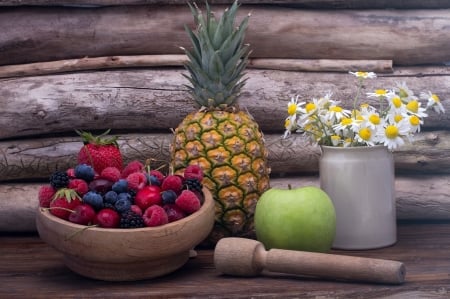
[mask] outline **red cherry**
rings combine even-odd
[[[142,211],[144,211],[149,207],[153,205],[161,205],[162,203],[161,190],[158,186],[154,185],[147,185],[141,189],[137,192],[134,200],[134,204],[140,207]]]

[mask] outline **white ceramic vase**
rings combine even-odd
[[[373,249],[389,246],[395,243],[397,239],[396,222],[395,183],[395,173],[393,155],[385,146],[359,147],[350,147],[346,148],[326,146],[321,146],[322,152],[319,165],[320,177],[320,186],[330,197],[335,207],[336,213],[336,235],[332,247],[336,249],[354,250]]]

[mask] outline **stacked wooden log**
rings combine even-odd
[[[177,1],[137,0],[91,0],[68,1],[7,0],[0,3],[0,91],[0,231],[33,231],[38,189],[54,170],[75,166],[77,153],[82,144],[74,132],[74,128],[101,132],[109,128],[120,137],[119,143],[126,161],[154,158],[161,161],[168,161],[168,149],[172,136],[171,131],[194,107],[186,92],[183,63],[185,59],[178,46],[189,47],[183,25],[192,26],[191,14],[184,1]],[[393,87],[396,82],[404,82],[415,91],[430,90],[439,95],[448,114],[438,114],[431,112],[414,144],[405,146],[394,152],[396,167],[397,210],[399,219],[450,219],[450,113],[450,31],[450,4],[446,1],[399,1],[253,1],[242,1],[241,14],[252,13],[247,39],[253,50],[247,76],[248,80],[240,99],[240,106],[248,110],[259,123],[266,137],[274,187],[318,185],[318,168],[319,148],[310,145],[300,136],[281,139],[287,103],[296,93],[305,99],[321,96],[330,91],[349,106],[355,91],[354,79],[346,72],[362,69],[379,72],[379,79],[367,81],[367,91],[383,87]],[[404,10],[390,10],[381,8],[395,8],[402,3]],[[210,3],[228,4],[232,2],[223,0]],[[215,5],[218,13],[225,6]]]

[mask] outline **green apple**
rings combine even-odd
[[[257,203],[254,218],[254,222],[257,239],[262,242],[267,250],[272,248],[319,252],[328,252],[332,245],[334,239],[336,227],[336,218],[334,206],[328,195],[320,188],[312,186],[290,189],[280,189],[272,188],[263,193]]]

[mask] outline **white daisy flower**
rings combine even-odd
[[[328,120],[333,121],[340,121],[342,118],[347,117],[351,114],[351,110],[347,110],[342,107],[338,105],[331,105],[328,110],[327,117],[328,115]]]
[[[385,98],[388,94],[389,91],[385,89],[378,89],[373,92],[366,93],[366,95],[370,98]]]
[[[299,113],[305,113],[303,108],[302,106],[306,103],[304,102],[299,102],[299,97],[298,95],[294,98],[295,97],[291,97],[291,99],[289,103],[288,104],[287,109],[288,115],[292,116],[293,115]]]
[[[413,91],[407,86],[405,82],[398,83],[397,81],[396,86],[394,89],[398,96],[403,100],[410,101],[412,98],[413,100],[414,95]]]
[[[358,71],[356,72],[348,72],[351,74],[359,78],[365,79],[370,78],[370,79],[375,78],[377,77],[375,73],[373,72],[366,72],[362,71]]]
[[[423,118],[429,116],[425,113],[426,109],[426,108],[421,107],[421,102],[418,101],[417,98],[415,98],[407,103],[405,107],[408,114],[413,114],[419,117],[419,118]]]
[[[445,113],[445,110],[439,98],[436,94],[434,94],[429,91],[427,92],[423,92],[420,94],[420,98],[426,100],[427,100],[427,106],[425,107],[429,108],[431,107],[438,113]]]
[[[377,133],[376,133],[380,143],[388,147],[389,150],[393,150],[397,148],[405,143],[403,138],[407,137],[409,133],[410,129],[407,121],[402,121],[397,123],[387,123],[384,125],[379,127]]]
[[[376,139],[376,133],[375,129],[372,128],[367,126],[362,126],[364,127],[360,127],[359,131],[356,133],[355,138],[356,139],[358,143],[362,143],[370,146],[374,146],[377,140]]]

